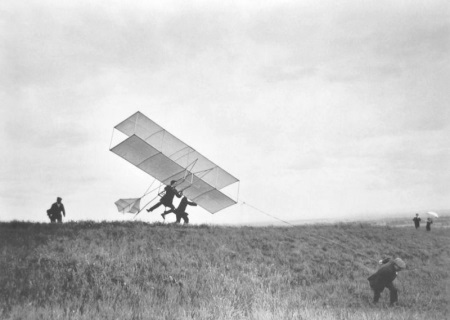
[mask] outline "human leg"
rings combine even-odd
[[[374,290],[374,296],[373,301],[374,303],[378,303],[381,293],[382,292],[378,290]]]
[[[398,291],[396,287],[394,286],[392,282],[387,286],[385,286],[389,289],[390,293],[390,305],[392,305],[398,301]]]
[[[168,213],[176,212],[176,210],[173,204],[169,204],[164,206],[167,208],[167,207],[171,208],[169,210],[164,212],[165,215],[170,214]]]
[[[61,223],[62,223],[62,216],[61,214],[58,214],[54,215],[54,218],[56,222]]]
[[[165,207],[169,207],[171,209],[167,211],[166,211],[163,213],[161,215],[165,221],[165,216],[170,213],[175,212],[175,208],[173,204],[165,204],[164,203]]]
[[[382,292],[384,289],[384,287],[376,284],[372,282],[371,281],[370,286],[374,293],[373,302],[376,303],[378,302]]]
[[[182,216],[181,215],[178,211],[175,211],[176,217],[176,222],[178,225],[181,221]]]
[[[151,212],[157,208],[161,205],[163,204],[160,202],[159,202],[153,206],[149,209],[147,209],[147,212]]]
[[[181,215],[182,219],[183,217],[184,224],[188,224],[189,222],[188,214],[186,212],[182,212]]]

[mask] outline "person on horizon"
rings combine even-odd
[[[52,204],[51,208],[48,211],[47,209],[47,214],[50,219],[51,223],[56,223],[54,222],[62,223],[62,217],[61,213],[65,216],[65,210],[64,206],[61,201],[62,201],[62,198],[58,197],[56,202]]]
[[[429,231],[431,230],[431,225],[433,222],[431,218],[428,218],[426,224],[426,230]]]
[[[378,302],[382,291],[386,288],[388,288],[390,292],[390,306],[393,306],[398,300],[398,291],[393,284],[393,282],[396,277],[398,272],[406,268],[405,262],[399,258],[391,260],[392,259],[384,259],[381,261],[388,261],[382,265],[379,270],[368,278],[370,286],[374,293],[373,303],[377,303]]]
[[[185,225],[189,223],[188,213],[186,211],[187,205],[196,206],[198,205],[194,202],[189,201],[186,196],[183,196],[183,197],[178,206],[173,212],[176,214],[176,223],[180,223],[181,219],[183,219]],[[172,211],[168,211],[163,213],[163,218]]]
[[[420,218],[418,213],[416,213],[416,217],[413,218],[414,224],[415,224],[415,228],[417,229],[421,226],[420,225],[421,218]]]
[[[174,196],[181,197],[181,193],[178,192],[175,187],[176,181],[177,180],[172,180],[171,183],[164,188],[165,192],[165,194],[161,197],[160,201],[153,206],[149,209],[147,209],[147,212],[151,212],[160,206],[163,205],[170,208],[170,210],[160,215],[165,219],[165,214],[176,211],[175,210],[173,203]]]

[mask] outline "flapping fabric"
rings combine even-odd
[[[135,198],[131,199],[120,199],[115,202],[115,206],[116,205],[119,212],[126,213],[138,213],[140,210],[140,198]]]

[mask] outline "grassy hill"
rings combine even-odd
[[[448,228],[435,228],[430,232],[419,230],[357,223],[287,227],[255,227],[181,226],[132,222],[102,223],[84,222],[55,225],[20,222],[0,223],[0,319],[311,319],[449,319],[450,288],[450,234]],[[379,305],[371,304],[372,294],[366,278],[377,269],[377,261],[382,255],[399,256],[407,262],[409,270],[400,273],[394,283],[399,290],[399,307],[388,308],[388,291],[383,292]]]

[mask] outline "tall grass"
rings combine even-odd
[[[14,222],[0,224],[0,318],[5,319],[369,319],[449,319],[450,280],[448,267],[450,263],[450,237],[448,229],[435,229],[430,232],[408,228],[379,227],[363,224],[314,225],[283,228],[222,227],[205,225],[185,226],[139,223],[102,223],[84,222],[59,225]],[[400,273],[395,283],[399,290],[399,307],[388,308],[388,291],[384,292],[378,306],[371,303],[372,295],[366,279],[377,267],[376,261],[381,255],[400,256],[408,263],[409,270]]]

